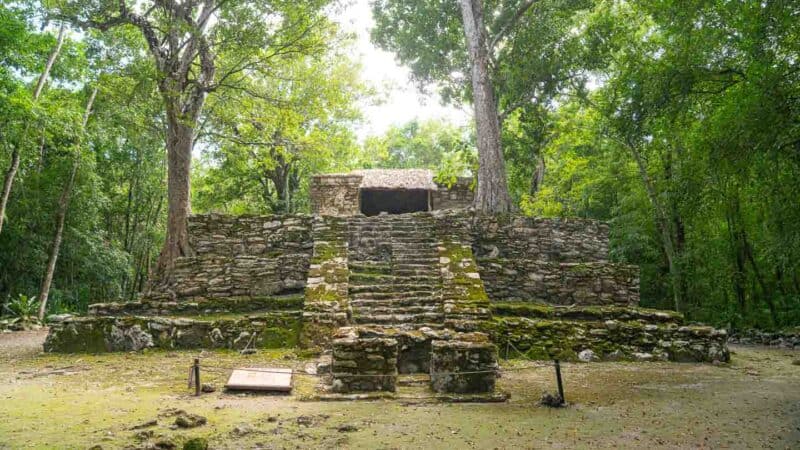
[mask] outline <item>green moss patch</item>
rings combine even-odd
[[[631,307],[607,306],[577,306],[563,307],[532,303],[523,303],[493,303],[491,307],[493,314],[500,316],[513,316],[546,319],[580,320],[591,321],[618,320],[640,320],[659,323],[674,323],[679,324],[683,322],[683,315],[674,311],[670,311]]]
[[[44,346],[46,352],[73,353],[92,353],[139,350],[150,348],[171,349],[223,348],[238,349],[247,347],[256,348],[269,348],[290,347],[298,345],[302,323],[302,315],[299,311],[289,312],[263,312],[251,315],[238,315],[211,316],[201,319],[129,316],[125,317],[88,317],[71,319],[52,326]]]

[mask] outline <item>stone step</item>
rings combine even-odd
[[[406,291],[402,293],[392,292],[350,292],[351,301],[360,300],[375,300],[398,299],[415,299],[434,298],[438,297],[433,290],[417,290],[415,291]]]
[[[401,314],[419,314],[432,312],[435,313],[443,313],[442,305],[389,305],[387,306],[380,306],[354,307],[354,314],[363,315],[368,313],[372,315]]]
[[[433,297],[425,298],[413,297],[415,298],[403,298],[381,299],[354,299],[350,300],[350,305],[355,308],[385,307],[404,306],[431,306],[440,307],[444,304],[441,299]]]
[[[441,321],[437,323],[429,322],[425,322],[405,324],[380,324],[372,323],[362,324],[376,330],[385,329],[394,331],[399,330],[417,330],[422,328],[441,329],[445,328],[445,324]]]
[[[386,262],[372,261],[357,261],[349,260],[348,263],[348,268],[352,271],[377,272],[376,271],[390,270],[392,265]]]
[[[438,271],[439,261],[438,255],[437,257],[417,257],[399,258],[395,257],[393,261],[393,268],[410,268],[425,267],[432,270],[437,269]]]
[[[413,247],[413,244],[409,244],[391,248],[393,260],[413,258],[415,257],[424,258],[429,258],[438,257],[439,252],[434,249],[426,249],[417,247]]]
[[[400,311],[404,313],[440,312],[444,311],[443,305],[439,302],[411,303],[398,302],[391,300],[383,300],[385,301],[362,302],[352,305],[354,312],[359,312],[370,311],[374,313],[390,313]]]
[[[366,285],[351,285],[349,291],[354,294],[359,293],[391,292],[400,294],[404,292],[425,290],[432,291],[438,288],[438,285],[418,283],[397,283],[399,284],[378,285],[374,284]]]
[[[365,315],[353,315],[353,321],[357,324],[394,324],[419,323],[434,322],[444,320],[444,313],[422,313],[420,314],[387,314]]]
[[[375,284],[396,283],[405,284],[419,281],[426,282],[438,283],[441,278],[439,272],[436,268],[429,268],[425,271],[414,269],[418,272],[409,272],[403,268],[399,274],[394,270],[388,273],[365,272],[355,271],[351,271],[350,279],[351,283],[369,284],[370,280],[374,280]]]
[[[425,283],[431,285],[438,284],[440,277],[428,275],[411,275],[397,276],[393,274],[376,274],[350,273],[349,281],[351,286],[378,285],[382,286],[415,283]]]
[[[376,276],[371,274],[367,276],[363,276],[358,274],[351,274],[349,282],[351,286],[366,286],[370,285],[381,286],[389,286],[404,285],[412,283],[415,284],[424,283],[425,286],[437,286],[439,282],[440,278],[426,275],[420,275],[396,277],[391,275],[386,275]]]
[[[435,258],[429,258],[425,260],[411,260],[395,261],[391,268],[394,270],[439,270],[439,257]]]
[[[438,267],[439,263],[439,259],[438,256],[427,256],[421,255],[405,257],[399,257],[395,255],[392,261],[392,266],[395,267],[399,266],[418,265],[426,266],[430,268]]]
[[[439,270],[436,268],[425,267],[427,268],[416,268],[408,269],[404,268],[396,269],[392,270],[392,274],[400,278],[410,276],[417,276],[424,275],[434,277],[438,280],[440,279]]]

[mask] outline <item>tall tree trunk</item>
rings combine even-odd
[[[18,169],[20,161],[20,155],[19,150],[27,133],[28,124],[20,137],[20,141],[13,146],[11,162],[9,167],[6,172],[3,185],[2,197],[0,199],[0,234],[2,231],[7,206],[16,173]],[[65,27],[63,23],[59,30],[56,45],[49,55],[43,71],[38,80],[33,92],[33,101],[37,101],[41,94],[46,83],[55,61],[62,48],[65,34]]]
[[[530,196],[535,196],[541,188],[543,184],[546,168],[546,164],[544,158],[542,154],[542,149],[540,149],[536,156],[536,166],[532,175],[531,180],[531,184],[529,192]]]
[[[628,142],[624,142],[630,151],[637,165],[638,170],[649,199],[655,211],[656,219],[656,225],[660,233],[662,242],[663,249],[667,258],[673,293],[673,304],[675,311],[681,312],[683,305],[683,291],[681,287],[683,284],[683,274],[678,260],[680,255],[676,249],[675,240],[675,234],[672,229],[672,223],[666,212],[664,207],[659,198],[656,188],[647,171],[647,168],[640,152],[634,145]]]
[[[741,285],[743,285],[745,278],[745,265],[748,261],[752,267],[755,280],[761,288],[761,295],[768,307],[773,325],[778,325],[777,309],[773,298],[774,292],[764,279],[755,258],[753,248],[748,238],[748,234],[745,227],[745,222],[742,216],[738,188],[729,201],[729,227],[733,227],[731,231],[732,239],[735,249],[734,253],[736,258],[737,270],[741,272]],[[756,289],[752,287],[753,297],[755,297]]]
[[[38,317],[41,322],[44,318],[49,296],[49,292],[54,274],[55,269],[60,250],[60,246],[63,238],[63,232],[70,199],[75,180],[80,163],[81,153],[81,138],[76,145],[76,151],[70,173],[63,187],[58,206],[56,217],[56,228],[46,269],[42,282],[40,290],[39,299],[40,300]],[[89,97],[83,118],[81,128],[81,134],[85,131],[86,127],[98,89],[96,86]]]
[[[41,173],[42,169],[43,169],[45,164],[46,132],[43,127],[40,140],[39,153],[39,161],[36,169],[37,173]]]
[[[509,212],[512,205],[508,190],[504,158],[501,145],[500,124],[494,90],[489,71],[489,57],[486,44],[487,38],[483,20],[483,11],[482,0],[459,0],[462,13],[466,41],[470,59],[472,84],[479,159],[478,180],[474,203],[478,210],[492,212]]]
[[[56,45],[52,52],[50,54],[46,63],[42,74],[38,80],[33,93],[34,100],[38,99],[45,85],[50,72],[51,71],[56,59],[62,48],[65,35],[65,25],[62,23],[59,29]]]
[[[167,134],[167,147],[168,167],[167,230],[165,242],[160,254],[156,270],[158,282],[166,283],[171,276],[175,261],[179,257],[192,255],[188,240],[187,220],[191,210],[190,201],[190,179],[191,161],[194,136],[194,129],[185,123],[175,114],[167,114],[173,118],[168,121]]]
[[[2,196],[0,199],[0,234],[2,231],[3,223],[4,223],[6,207],[9,199],[11,190],[16,173],[19,167],[20,160],[19,145],[14,145],[10,165],[6,172],[3,185]]]
[[[729,198],[727,199],[726,220],[731,246],[731,251],[734,264],[734,272],[732,275],[732,284],[737,301],[740,313],[744,316],[746,307],[746,290],[745,286],[746,280],[746,256],[742,242],[740,226],[738,220],[738,215],[735,211],[738,206]]]

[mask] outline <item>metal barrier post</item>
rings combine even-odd
[[[554,360],[555,364],[555,368],[557,383],[558,392],[560,404],[563,405],[565,402],[563,387],[560,367],[560,363],[558,359]]]
[[[200,374],[200,362],[199,358],[194,358],[194,370],[195,392],[195,396],[200,396],[201,391]]]

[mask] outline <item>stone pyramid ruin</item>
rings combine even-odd
[[[136,302],[93,304],[86,316],[63,318],[52,325],[44,350],[68,352],[126,351],[147,348],[265,348],[305,346],[333,353],[333,391],[394,390],[393,373],[430,373],[433,388],[449,392],[480,392],[493,386],[493,375],[453,376],[453,372],[492,372],[498,355],[550,359],[614,359],[689,361],[728,361],[725,331],[685,323],[679,313],[639,308],[639,268],[609,261],[608,225],[589,219],[542,219],[513,215],[486,215],[467,209],[472,200],[469,180],[458,180],[449,187],[435,184],[429,171],[378,170],[315,176],[311,185],[313,215],[233,216],[214,214],[191,216],[187,225],[194,255],[178,259],[174,274]]]

